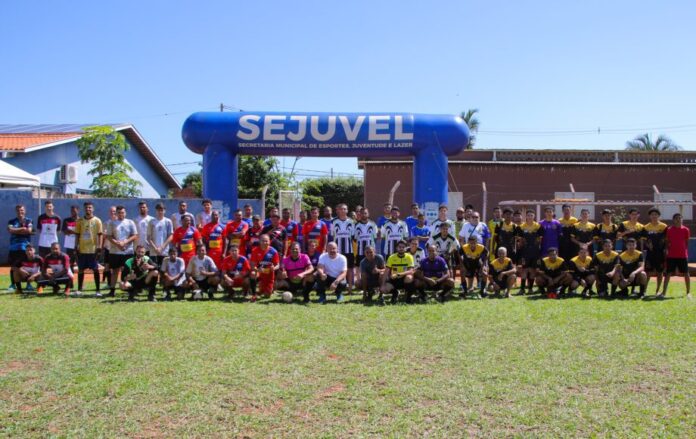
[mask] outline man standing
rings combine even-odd
[[[206,225],[212,221],[212,201],[208,199],[204,199],[201,203],[204,210],[196,214],[195,221],[196,226],[201,232]]]
[[[297,237],[301,234],[299,231],[298,223],[292,220],[291,216],[291,212],[289,208],[284,208],[281,213],[282,217],[280,223],[285,229],[286,233],[286,241],[285,246],[286,250],[286,254],[290,254],[290,248],[293,243],[298,241]]]
[[[642,251],[643,225],[638,221],[640,214],[636,208],[631,208],[628,212],[629,219],[621,223],[618,227],[617,233],[618,237],[622,242],[622,249],[627,248],[627,240],[631,238],[635,239],[638,245],[638,249]]]
[[[261,224],[261,220],[259,215],[254,215],[252,219],[252,226],[248,228],[246,234],[242,243],[242,248],[246,249],[244,254],[248,257],[250,257],[254,249],[258,247],[263,228]]]
[[[268,235],[271,241],[271,246],[281,255],[285,255],[285,246],[287,238],[286,229],[280,223],[280,217],[277,211],[272,213],[271,212],[270,223],[262,228],[261,233]]]
[[[189,262],[196,254],[196,247],[203,245],[203,240],[199,231],[191,225],[192,216],[188,215],[181,216],[181,227],[174,230],[174,234],[172,236],[172,242],[179,250],[179,254],[186,264],[187,268]]]
[[[558,220],[561,225],[561,234],[558,247],[559,249],[559,256],[567,262],[577,254],[577,247],[572,238],[574,227],[578,221],[578,219],[572,215],[572,209],[570,205],[564,204],[562,207],[562,216],[560,220]]]
[[[562,235],[562,226],[560,222],[554,218],[554,210],[551,206],[545,208],[544,212],[545,216],[545,219],[539,222],[542,240],[541,243],[541,255],[542,257],[546,256],[550,248],[554,248],[558,250]]]
[[[247,232],[249,225],[244,219],[242,215],[242,211],[240,209],[236,209],[233,214],[233,220],[228,222],[225,227],[223,235],[224,237],[224,244],[225,252],[227,252],[232,245],[236,245],[238,247],[240,254],[246,255],[246,248],[242,245]]]
[[[223,236],[225,227],[219,223],[219,213],[216,209],[211,212],[210,220],[202,229],[201,235],[204,243],[207,249],[208,256],[214,260],[216,267],[220,267],[224,256]]]
[[[109,297],[115,297],[115,289],[121,270],[125,263],[134,253],[134,244],[138,239],[138,232],[137,227],[133,221],[126,218],[126,208],[121,205],[116,207],[116,211],[117,219],[111,223],[107,232],[107,237],[111,245],[109,260],[109,265],[111,269],[111,281]]]
[[[665,269],[666,235],[667,225],[660,220],[660,211],[655,208],[651,208],[648,212],[650,220],[643,228],[646,250],[646,272],[649,281],[650,273],[656,274],[656,287],[655,294],[658,295],[662,284],[663,276]]]
[[[411,215],[405,219],[406,225],[407,223],[409,233],[409,237],[413,236],[412,231],[415,226],[419,224],[419,220],[418,219],[420,212],[418,203],[411,203]]]
[[[178,207],[178,212],[174,213],[171,218],[172,224],[175,231],[177,229],[183,225],[182,218],[184,216],[190,216],[190,224],[188,225],[195,227],[195,222],[194,215],[187,211],[187,203],[184,201],[180,201]]]
[[[134,255],[126,260],[123,267],[122,276],[121,289],[128,293],[128,301],[135,301],[135,296],[141,292],[144,288],[148,288],[148,301],[155,302],[155,293],[158,277],[158,272],[157,267],[146,254],[144,245],[137,245]]]
[[[667,247],[666,260],[666,272],[663,289],[662,293],[657,296],[658,299],[664,299],[667,289],[670,277],[676,274],[677,270],[684,278],[686,288],[687,298],[691,299],[690,286],[690,277],[688,265],[688,244],[690,237],[690,231],[687,227],[683,226],[681,214],[677,213],[673,215],[673,225],[668,228],[666,234]]]
[[[331,206],[325,206],[323,210],[322,222],[327,226],[328,234],[327,241],[333,241],[332,226],[334,219]]]
[[[252,226],[253,209],[251,205],[246,203],[243,207],[244,213],[242,220],[246,222],[248,226]]]
[[[329,242],[327,245],[327,252],[320,256],[317,272],[317,283],[316,290],[319,296],[319,303],[326,304],[326,291],[335,291],[337,298],[337,303],[343,302],[343,292],[346,288],[347,262],[346,257],[338,253],[338,248],[335,242]]]
[[[540,254],[540,242],[543,232],[539,223],[535,221],[535,213],[531,210],[527,210],[525,220],[519,227],[519,234],[521,243],[519,251],[519,255],[521,279],[520,295],[524,295],[527,281],[528,283],[528,290],[531,295],[533,289],[533,284],[536,277],[536,271]]]
[[[428,240],[430,239],[431,233],[430,227],[428,226],[423,213],[419,213],[417,219],[417,224],[410,229],[410,236],[418,239],[419,247],[425,250]]]
[[[76,233],[75,233],[77,221],[79,220],[79,207],[73,204],[70,208],[70,216],[62,221],[62,225],[61,230],[64,235],[64,243],[63,248],[70,258],[73,268],[77,264],[76,241]]]
[[[386,223],[389,219],[391,215],[391,210],[392,206],[391,203],[384,203],[383,208],[383,214],[377,218],[376,223],[377,227],[377,249],[380,254],[384,255],[384,242],[382,234],[382,228]]]
[[[480,216],[479,212],[472,212],[469,222],[464,223],[458,235],[461,247],[463,246],[468,242],[470,237],[475,237],[477,243],[487,247],[488,241],[491,235],[489,229],[484,223],[480,222]]]
[[[493,216],[486,224],[488,228],[491,235],[489,240],[488,249],[491,260],[495,259],[497,254],[497,248],[496,231],[498,227],[503,221],[502,216],[502,211],[500,207],[496,206],[493,210]]]
[[[323,222],[319,220],[319,209],[316,207],[312,207],[310,211],[310,219],[306,221],[303,227],[303,233],[305,246],[311,240],[317,241],[317,250],[321,253],[323,252],[327,239],[328,231],[327,227]]]
[[[61,218],[54,213],[54,206],[52,200],[47,200],[45,203],[45,212],[38,217],[37,224],[37,229],[39,232],[39,256],[44,257],[50,253],[52,243],[58,242],[58,231],[61,225]]]
[[[83,290],[84,277],[85,271],[88,269],[92,271],[96,288],[95,297],[102,297],[100,290],[100,277],[98,260],[98,256],[101,251],[101,245],[103,232],[102,221],[94,215],[94,208],[93,203],[88,201],[83,204],[85,214],[84,217],[78,220],[75,229],[75,235],[77,239],[78,257],[78,289],[75,294],[80,294]]]
[[[156,266],[161,267],[164,260],[169,253],[170,243],[172,242],[174,229],[171,220],[166,217],[166,209],[163,203],[158,203],[155,208],[156,210],[156,217],[152,219],[149,223],[147,231],[147,239],[150,251],[150,257]]]
[[[109,216],[106,221],[102,225],[103,232],[101,246],[102,250],[103,270],[104,279],[107,286],[111,286],[111,269],[109,264],[111,244],[108,238],[108,234],[112,223],[117,220],[116,206],[110,206],[109,211]]]
[[[30,245],[31,236],[33,229],[32,221],[26,217],[26,208],[22,205],[15,206],[16,218],[9,220],[7,229],[10,234],[9,254],[8,258],[10,266],[15,267],[17,263],[25,257],[27,245]],[[11,280],[8,288],[8,292],[15,292],[15,285],[12,280],[14,277],[11,272]]]
[[[576,246],[575,249],[586,248],[590,259],[594,253],[593,245],[595,237],[595,231],[597,226],[593,223],[589,221],[589,210],[584,207],[581,211],[581,216],[579,220],[573,224],[570,233],[571,242]],[[573,254],[570,259],[576,255]]]
[[[518,266],[518,252],[517,250],[520,233],[519,227],[513,222],[513,211],[508,208],[504,209],[502,214],[503,218],[502,222],[496,226],[494,237],[496,241],[496,249],[502,247],[506,247],[506,257],[509,257],[512,261],[513,265]]]
[[[346,257],[348,270],[347,275],[348,290],[350,294],[354,286],[354,278],[355,256],[353,253],[353,238],[355,225],[354,221],[347,216],[348,209],[346,204],[342,203],[337,206],[337,215],[332,224],[332,234],[337,245],[339,253]]]
[[[441,204],[438,209],[438,217],[430,226],[431,236],[435,236],[439,234],[440,228],[442,224],[447,223],[449,227],[449,232],[454,233],[455,229],[454,224],[447,216],[448,212],[448,208],[446,204]]]
[[[396,252],[397,242],[408,240],[408,228],[406,224],[399,219],[400,211],[396,205],[391,208],[391,217],[384,225],[381,232],[384,243],[384,253],[388,261],[388,256]]]
[[[149,215],[149,209],[145,201],[138,202],[139,214],[135,221],[138,232],[138,240],[137,245],[143,246],[146,250],[146,254],[150,255],[148,249],[149,248],[148,237],[149,224],[153,217]]]

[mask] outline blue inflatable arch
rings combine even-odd
[[[469,129],[460,117],[449,115],[435,115],[395,113],[321,113],[241,112],[237,113],[199,112],[191,115],[185,122],[182,129],[183,141],[192,151],[203,155],[203,189],[205,197],[222,201],[232,210],[237,207],[238,155],[305,156],[334,157],[376,157],[413,155],[414,159],[413,178],[415,201],[429,211],[448,200],[447,157],[459,153],[468,145]]]

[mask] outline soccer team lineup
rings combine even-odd
[[[145,297],[150,301],[221,299],[255,302],[277,294],[286,302],[343,303],[345,295],[358,294],[366,304],[407,303],[531,295],[552,299],[567,297],[598,298],[665,298],[670,280],[674,275],[684,278],[687,297],[691,299],[688,260],[689,229],[683,225],[679,212],[664,223],[657,207],[649,210],[647,221],[641,222],[638,209],[628,209],[628,218],[615,218],[612,210],[602,210],[600,222],[592,222],[589,209],[582,209],[579,218],[572,216],[572,206],[564,205],[559,219],[551,206],[544,208],[541,220],[534,211],[495,207],[487,223],[473,206],[456,207],[456,220],[448,219],[449,207],[440,204],[437,218],[428,224],[417,203],[410,205],[410,214],[402,221],[400,208],[388,203],[375,221],[367,208],[357,206],[349,212],[347,204],[299,211],[295,219],[290,209],[271,208],[265,221],[247,205],[233,211],[233,218],[225,223],[207,198],[197,214],[189,213],[187,201],[179,201],[178,211],[168,215],[164,204],[155,204],[153,217],[146,202],[139,202],[138,211],[129,218],[124,206],[110,206],[108,219],[96,218],[92,202],[71,206],[69,216],[61,220],[50,200],[45,201],[43,213],[33,222],[22,205],[16,205],[16,218],[9,220],[11,283],[9,290],[22,294],[61,294],[70,297],[86,295],[84,279],[87,271],[94,277],[94,298],[117,297],[133,302]],[[38,235],[38,248],[30,243],[33,235]],[[654,291],[648,292],[650,279],[654,278]]]

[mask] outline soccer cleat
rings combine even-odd
[[[344,302],[344,298],[343,294],[339,294],[338,296],[337,294],[337,300],[336,298],[337,303],[341,303]]]
[[[9,285],[6,291],[10,293],[14,293],[16,290],[16,288],[14,284]]]
[[[82,292],[78,290],[75,290],[72,294],[72,296],[77,297],[78,297],[82,296]]]
[[[38,287],[36,291],[37,294],[42,294],[43,292],[43,286],[38,286]]]
[[[35,290],[33,286],[33,285],[28,283],[24,289],[25,292],[34,292]]]
[[[104,296],[100,293],[102,292],[97,291],[95,294],[95,298],[101,298]]]
[[[502,297],[504,298],[508,298],[510,297],[510,293],[509,290],[506,290]]]
[[[472,295],[472,298],[476,300],[481,300],[482,298],[482,296],[480,294],[476,293]]]

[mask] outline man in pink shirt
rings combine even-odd
[[[314,284],[314,275],[313,277],[314,268],[308,256],[300,252],[300,244],[297,242],[292,242],[290,249],[290,255],[283,258],[279,275],[279,279],[276,283],[276,290],[289,290],[295,295],[301,288],[303,295],[303,302],[308,304],[310,292]]]
[[[657,295],[657,299],[663,299],[666,294],[669,281],[671,275],[675,274],[677,270],[685,279],[687,298],[691,299],[690,286],[690,280],[688,262],[688,244],[690,236],[690,230],[682,224],[682,214],[676,213],[673,217],[673,225],[666,229],[667,252],[666,253],[666,273],[662,292]]]

